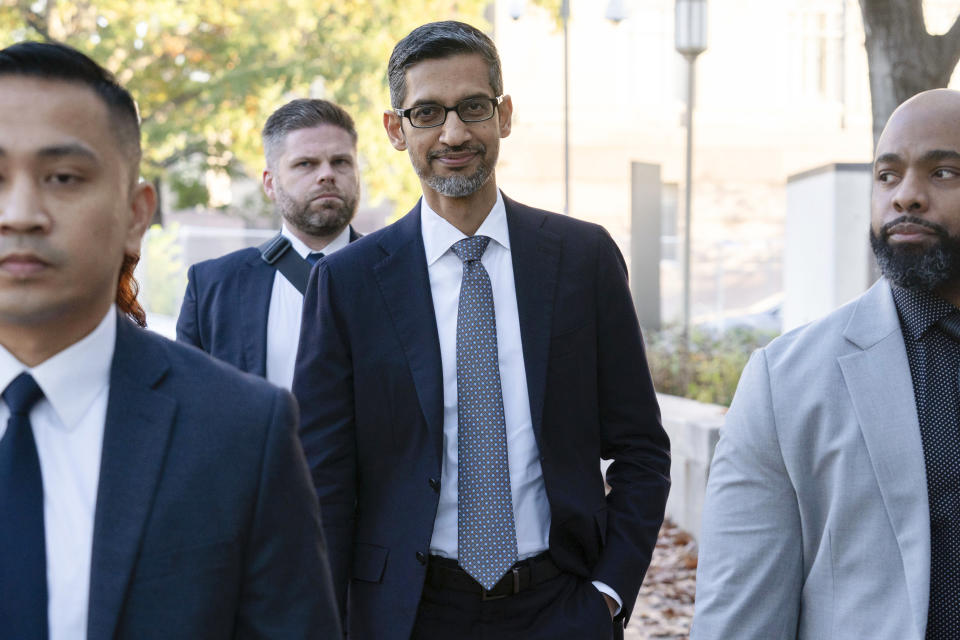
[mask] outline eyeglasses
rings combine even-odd
[[[402,118],[406,117],[414,128],[431,128],[443,125],[449,112],[456,111],[461,121],[465,123],[482,122],[492,118],[498,105],[502,103],[504,96],[502,95],[494,98],[484,97],[477,97],[465,99],[452,107],[431,103],[420,104],[406,109],[393,109],[394,113]]]

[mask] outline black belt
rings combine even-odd
[[[433,588],[463,591],[480,595],[482,600],[500,599],[518,593],[535,585],[544,582],[560,575],[562,571],[554,564],[547,551],[536,556],[516,562],[499,581],[488,592],[454,560],[430,555],[427,570],[426,580]]]

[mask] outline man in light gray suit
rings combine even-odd
[[[753,355],[741,379],[714,458],[707,489],[692,637],[698,640],[811,638],[915,640],[957,637],[960,620],[960,396],[958,385],[960,305],[960,92],[936,89],[907,100],[891,117],[879,141],[873,171],[871,240],[884,277],[862,296],[824,318],[781,337]]]

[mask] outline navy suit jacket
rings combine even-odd
[[[332,638],[341,632],[326,561],[318,510],[304,458],[296,436],[297,409],[290,394],[120,318],[111,373],[93,537],[88,626],[88,640],[198,638],[206,640],[237,638]]]
[[[437,506],[443,442],[441,358],[417,205],[406,217],[322,261],[312,273],[305,299],[303,328],[293,387],[302,411],[301,436],[319,498],[335,586],[351,639],[405,640],[411,633],[422,589]],[[567,572],[608,583],[623,599],[622,619],[629,616],[653,550],[662,519],[669,485],[669,443],[662,426],[621,255],[609,235],[599,226],[527,207],[505,198],[531,412],[551,514],[549,549],[555,563]],[[600,458],[614,458],[606,478],[612,490],[605,496]]]
[[[266,377],[267,326],[270,301],[276,268],[264,262],[257,247],[250,247],[195,264],[188,269],[188,282],[176,327],[177,340],[195,346],[243,371]],[[361,237],[351,226],[349,239],[351,243]]]

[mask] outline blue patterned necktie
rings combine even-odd
[[[507,443],[498,358],[495,313],[490,279],[480,260],[490,240],[484,236],[473,236],[455,243],[451,250],[463,261],[463,273],[458,308],[456,345],[458,405],[458,561],[462,568],[489,591],[517,559],[517,547],[507,453]]]
[[[46,563],[42,480],[38,455],[29,418],[30,409],[44,394],[29,373],[22,373],[9,384],[2,396],[10,411],[6,431],[0,443],[0,548],[0,636],[25,640],[43,640],[48,637]]]
[[[320,259],[324,257],[325,254],[322,252],[310,252],[305,258],[307,262],[311,265],[311,267],[315,265]]]

